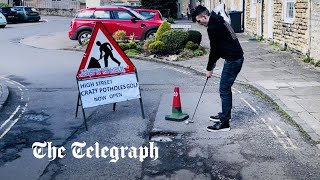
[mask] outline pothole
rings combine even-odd
[[[161,131],[157,131],[155,132],[151,132],[149,136],[149,140],[151,141],[158,142],[171,142],[176,139],[181,139],[181,134],[179,134],[175,132],[167,132]]]
[[[26,114],[23,117],[23,119],[31,121],[40,122],[42,122],[48,119],[50,116],[44,113],[40,113],[30,112]]]

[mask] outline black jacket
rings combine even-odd
[[[216,63],[219,58],[222,58],[228,61],[236,60],[239,59],[243,57],[243,51],[237,37],[229,23],[225,22],[223,18],[212,11],[210,17],[208,24],[207,31],[209,36],[210,44],[210,53],[208,62],[207,66],[207,70],[210,71],[213,69],[213,65]]]

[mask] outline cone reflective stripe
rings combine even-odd
[[[181,103],[180,96],[179,87],[175,87],[174,90],[173,98],[172,109],[172,114],[165,117],[166,120],[177,121],[183,121],[189,118],[189,115],[182,113]]]

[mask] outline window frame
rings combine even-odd
[[[283,16],[283,18],[284,22],[289,24],[293,24],[295,17],[295,1],[293,0],[284,0]],[[289,10],[287,5],[289,4],[287,3],[292,3],[292,17],[288,17],[287,15],[291,12],[288,12]]]
[[[257,14],[257,0],[250,0],[250,18],[256,18]]]

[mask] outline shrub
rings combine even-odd
[[[150,43],[148,48],[151,53],[154,54],[162,54],[164,50],[165,46],[164,42],[160,41],[156,41],[152,43]]]
[[[126,33],[127,32],[123,30],[119,30],[115,32],[114,32],[112,36],[113,36],[113,38],[117,41],[124,41],[125,39]]]
[[[128,43],[129,49],[136,49],[137,48],[137,44],[133,41],[131,41]]]
[[[197,50],[193,51],[194,56],[200,56],[204,55],[204,51],[200,49],[195,49]]]
[[[171,30],[171,27],[169,23],[165,21],[160,25],[160,26],[157,31],[155,36],[155,40],[158,41],[160,40],[160,36],[165,32]]]
[[[178,59],[181,60],[189,59],[190,58],[194,57],[194,54],[192,50],[188,49],[184,49],[179,55]]]
[[[320,61],[316,61],[318,62],[315,62],[315,65],[314,63],[315,67],[320,67]]]
[[[136,48],[137,50],[142,51],[143,49],[144,42],[142,41],[140,41],[136,43],[137,47]]]
[[[188,41],[186,45],[185,44],[185,48],[193,51],[199,48],[199,45],[192,42],[193,41]]]
[[[174,24],[175,22],[174,18],[170,17],[169,17],[167,21],[169,23]]]
[[[125,51],[126,54],[131,55],[139,55],[140,53],[138,50],[134,49],[129,49]]]
[[[204,47],[200,46],[198,46],[198,49],[203,51],[204,54],[207,54],[207,52]]]
[[[128,49],[130,49],[129,46],[129,44],[127,43],[119,43],[120,48],[124,51]]]
[[[3,6],[8,7],[9,5],[5,3],[0,3],[0,6]]]
[[[154,42],[156,41],[153,39],[148,39],[146,40],[145,40],[142,49],[143,47],[143,49],[146,53],[150,53],[149,49],[149,45]]]
[[[189,41],[191,41],[195,43],[196,44],[200,45],[202,38],[202,34],[198,31],[193,30],[189,30],[188,32],[188,36],[186,42]]]
[[[302,62],[309,63],[313,60],[308,56],[307,56],[302,60],[304,61]]]
[[[160,36],[160,39],[165,45],[164,53],[169,54],[176,54],[180,52],[180,50],[184,48],[186,41],[186,39],[188,35],[187,31],[181,30],[171,30],[164,33]]]

